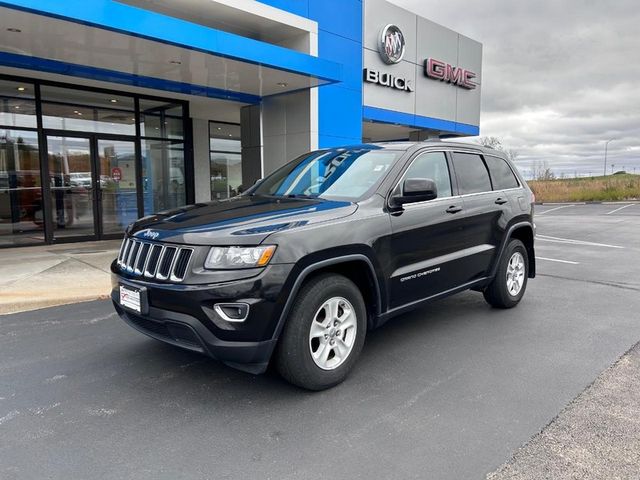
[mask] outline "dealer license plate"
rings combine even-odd
[[[139,290],[130,288],[120,284],[119,291],[120,289],[120,304],[125,307],[130,309],[138,313],[141,313],[141,294]]]

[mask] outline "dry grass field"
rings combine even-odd
[[[571,179],[537,180],[529,181],[528,184],[535,194],[538,202],[567,202],[602,201],[640,200],[640,175],[624,174],[617,174],[604,177],[595,177]]]

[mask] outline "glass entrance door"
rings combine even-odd
[[[87,138],[52,136],[47,136],[49,185],[51,209],[51,220],[54,240],[72,237],[97,237],[94,204],[95,195],[94,190],[95,185],[92,164],[91,139]]]
[[[73,237],[88,239],[101,239],[109,236],[122,234],[126,226],[138,217],[138,205],[136,176],[135,145],[134,141],[106,139],[93,135],[85,137],[73,137],[48,135],[47,140],[49,184],[53,241]]]
[[[99,203],[98,208],[100,224],[100,232],[101,236],[123,233],[126,226],[138,218],[138,206],[135,144],[131,141],[97,139],[97,154],[99,178]]]

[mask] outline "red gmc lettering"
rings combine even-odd
[[[451,83],[459,85],[463,80],[463,74],[464,70],[453,66],[447,63],[446,68],[446,72],[445,77]]]
[[[446,63],[430,58],[426,60],[425,67],[425,71],[426,75],[432,78],[441,80],[445,80],[446,68]]]
[[[425,59],[424,70],[425,74],[427,77],[453,84],[466,89],[474,89],[478,86],[473,80],[477,75],[473,72],[462,68],[456,67],[452,65],[432,58]]]
[[[464,70],[464,74],[463,83],[460,85],[464,88],[471,89],[475,89],[477,85],[476,83],[472,81],[476,76],[476,74],[470,71],[466,70]]]

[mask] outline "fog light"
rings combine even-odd
[[[247,319],[249,312],[249,305],[245,303],[220,303],[214,305],[214,311],[223,319],[228,322],[243,322]]]

